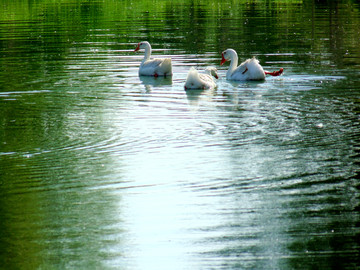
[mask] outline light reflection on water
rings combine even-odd
[[[289,39],[285,49],[272,50],[279,45],[275,40],[263,45],[252,33],[245,33],[238,44],[252,44],[257,47],[239,52],[241,59],[255,53],[266,69],[284,67],[285,75],[262,82],[230,82],[225,79],[226,67],[219,67],[220,78],[216,89],[184,92],[184,81],[191,65],[202,69],[208,65],[219,66],[221,50],[231,42],[226,38],[221,45],[213,37],[217,35],[213,22],[209,22],[208,45],[201,42],[202,35],[193,29],[187,40],[171,28],[162,31],[175,35],[174,39],[148,36],[148,29],[142,25],[139,38],[136,31],[127,30],[131,38],[117,42],[119,32],[129,27],[130,22],[102,20],[105,25],[94,27],[67,36],[68,26],[59,29],[51,24],[30,33],[55,38],[54,28],[73,42],[70,48],[48,42],[43,48],[35,37],[30,40],[39,47],[32,52],[29,43],[18,44],[30,30],[20,22],[12,22],[20,34],[9,34],[0,45],[4,53],[0,75],[2,86],[0,94],[1,110],[0,249],[0,262],[7,267],[36,268],[195,269],[272,269],[356,267],[359,248],[356,238],[359,232],[358,227],[359,117],[359,86],[358,57],[354,56],[354,64],[338,63],[340,57],[333,52],[324,53],[316,47],[305,48],[292,45],[296,40]],[[171,56],[175,75],[171,78],[137,77],[138,67],[142,54],[133,53],[135,43],[144,38],[153,38],[154,54]],[[242,18],[258,18],[250,8],[248,16],[241,12],[230,32],[243,31]],[[198,19],[210,18],[214,11],[211,6],[201,6]],[[177,22],[179,16],[170,4],[167,13],[169,23]],[[161,29],[161,21],[149,19],[149,28]],[[0,24],[1,33],[7,33],[5,24]],[[298,26],[296,17],[292,20],[296,31]],[[185,14],[191,5],[183,4]],[[282,29],[289,31],[290,23]]]

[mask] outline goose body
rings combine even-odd
[[[184,86],[185,90],[192,89],[207,89],[214,88],[216,87],[216,83],[214,79],[215,77],[217,80],[218,76],[217,73],[217,69],[213,67],[209,67],[205,69],[204,73],[200,73],[193,67],[189,70],[186,81]]]
[[[238,56],[235,50],[231,49],[228,49],[222,52],[222,57],[221,66],[227,61],[231,61],[230,66],[226,74],[226,78],[229,80],[244,81],[252,80],[257,81],[265,80],[266,75],[278,76],[282,74],[283,70],[282,68],[278,71],[272,72],[264,71],[258,60],[254,57],[245,61],[238,66]]]
[[[171,58],[160,58],[150,59],[151,53],[151,46],[149,42],[145,41],[139,43],[138,44],[135,50],[136,51],[141,50],[139,49],[144,49],[145,51],[144,59],[142,61],[139,68],[139,75],[150,76],[156,76],[154,77],[163,76],[171,76],[172,74],[172,67]]]

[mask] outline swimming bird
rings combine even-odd
[[[252,59],[248,59],[242,63],[238,67],[238,56],[235,50],[231,49],[228,49],[222,52],[222,59],[220,65],[223,65],[227,61],[231,61],[230,66],[226,74],[226,78],[229,80],[235,80],[240,81],[253,80],[257,81],[264,80],[266,75],[277,76],[281,75],[283,72],[283,67],[278,71],[270,72],[264,71],[258,60],[254,56]]]
[[[134,51],[135,52],[141,49],[144,49],[145,51],[144,59],[142,61],[139,68],[139,75],[152,76],[158,77],[159,76],[171,76],[172,74],[172,67],[171,58],[160,58],[150,59],[151,53],[151,47],[150,43],[146,41],[142,41],[141,43],[140,41]]]
[[[188,73],[186,81],[184,86],[185,90],[192,89],[207,89],[214,88],[216,87],[216,83],[214,79],[214,78],[218,79],[217,69],[214,67],[207,67],[204,72],[205,73],[200,73],[193,67],[192,66]]]

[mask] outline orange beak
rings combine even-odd
[[[139,50],[140,50],[140,43],[138,43],[138,44],[134,51],[135,52]]]
[[[222,65],[228,60],[225,59],[223,53],[222,55],[222,59],[220,65]]]

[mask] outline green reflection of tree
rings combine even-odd
[[[8,1],[4,2],[5,12],[0,13],[0,21],[7,22],[1,26],[2,42],[1,47],[6,48],[5,55],[22,53],[25,60],[21,68],[30,71],[38,70],[47,71],[48,66],[36,67],[36,63],[30,62],[27,66],[26,59],[37,53],[39,58],[45,61],[63,57],[73,48],[84,42],[101,42],[103,46],[112,42],[122,44],[134,43],[144,39],[180,50],[193,53],[218,52],[225,48],[232,47],[244,55],[275,53],[281,52],[298,54],[298,61],[302,61],[306,64],[313,63],[327,64],[328,54],[333,55],[330,64],[343,65],[359,58],[358,41],[360,20],[358,5],[350,1],[339,1],[321,2],[308,0],[258,1],[225,1],[219,2],[212,0],[184,1],[175,3],[163,0],[149,1],[65,1],[45,1],[29,2],[25,4],[21,1]],[[97,30],[105,30],[114,35],[97,35]],[[22,21],[21,27],[13,22]],[[8,62],[2,64],[8,67]]]
[[[117,245],[121,243],[121,239],[111,239],[111,235],[120,233],[122,229],[116,227],[119,221],[115,212],[110,217],[106,214],[111,209],[116,209],[117,198],[114,202],[112,197],[105,191],[86,189],[94,185],[94,182],[102,180],[102,176],[108,173],[107,168],[100,163],[110,163],[100,159],[90,162],[88,156],[78,156],[70,151],[64,151],[60,153],[52,153],[36,156],[20,158],[12,160],[0,160],[1,168],[7,168],[1,179],[2,183],[0,190],[0,218],[0,262],[3,268],[7,269],[68,268],[104,268],[103,262],[115,256],[120,256],[119,251],[115,254],[105,249],[110,245]]]

